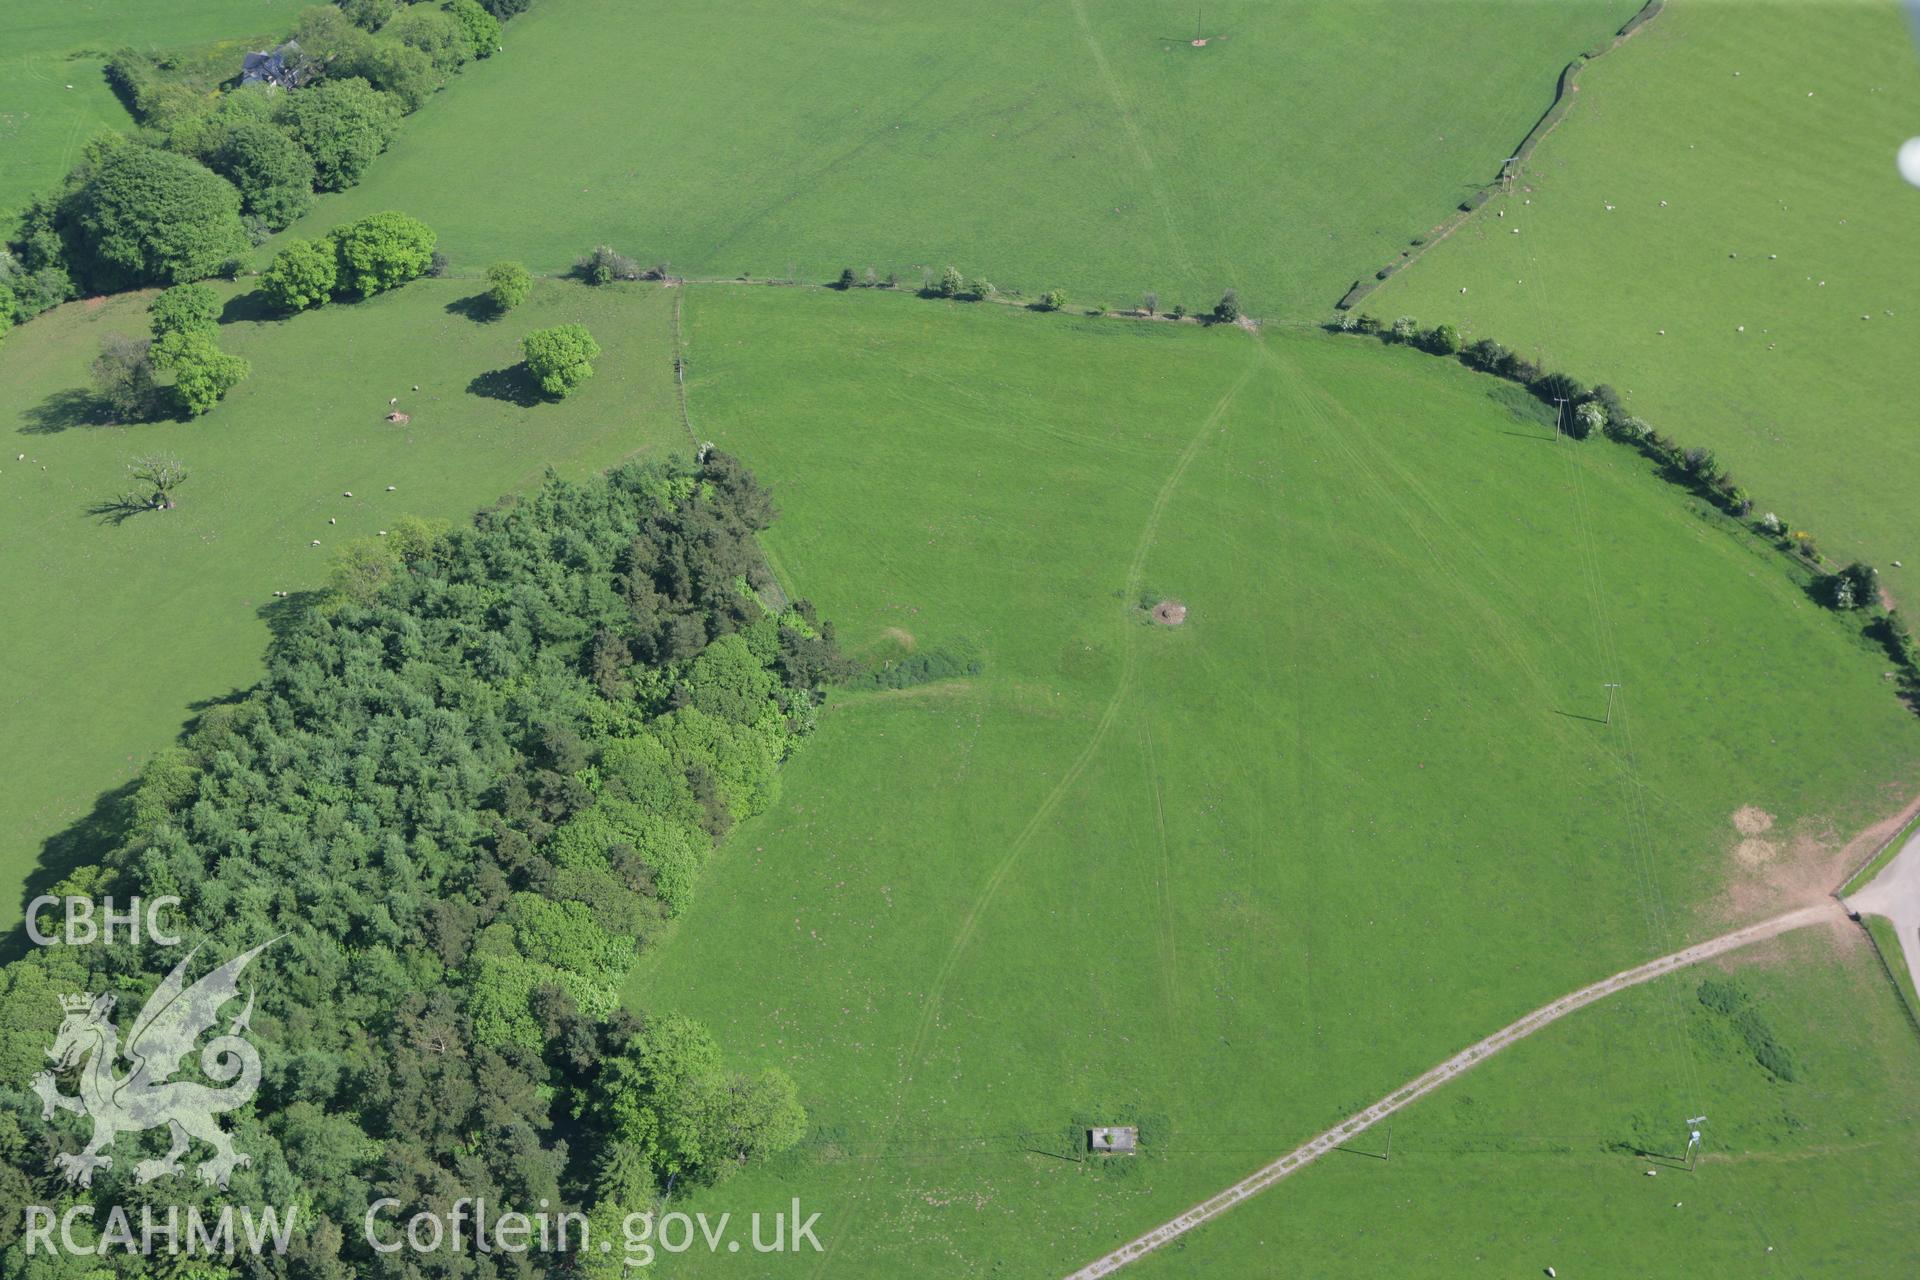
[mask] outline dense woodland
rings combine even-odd
[[[231,1272],[294,1276],[547,1274],[555,1262],[535,1255],[373,1254],[359,1230],[369,1202],[382,1196],[443,1213],[463,1195],[506,1207],[576,1207],[603,1223],[654,1204],[665,1187],[710,1182],[801,1137],[806,1120],[792,1083],[780,1070],[732,1071],[705,1029],[675,1013],[633,1014],[618,999],[635,955],[695,894],[703,866],[732,825],[771,803],[780,763],[811,726],[823,682],[840,669],[831,631],[804,602],[774,613],[753,536],[775,518],[768,494],[728,455],[629,466],[582,485],[555,480],[454,532],[413,520],[342,554],[329,592],[298,603],[271,647],[268,677],[245,697],[207,709],[181,743],[149,764],[127,809],[123,841],[98,865],[76,871],[54,893],[180,895],[186,940],[215,964],[283,933],[248,972],[266,1077],[255,1102],[227,1119],[251,1163],[222,1195],[185,1176],[134,1186],[134,1159],[159,1153],[165,1134],[122,1135],[89,1193],[65,1186],[52,1161],[86,1139],[78,1117],[42,1121],[40,1100],[21,1085],[45,1067],[66,992],[116,990],[122,1031],[182,950],[150,946],[45,947],[1,969],[0,1200],[9,1205],[273,1204],[301,1206],[297,1240],[286,1258],[236,1259]],[[0,1216],[0,1277],[99,1274],[94,1258],[24,1258],[18,1213]],[[222,1276],[222,1267],[113,1257],[116,1274]]]

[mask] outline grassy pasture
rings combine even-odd
[[[788,771],[777,807],[736,832],[671,940],[642,960],[633,991],[649,1008],[685,1007],[737,1050],[786,1066],[799,1081],[816,1126],[804,1148],[691,1204],[716,1210],[802,1202],[821,1212],[829,1253],[813,1275],[1038,1274],[1095,1257],[1548,998],[1823,885],[1840,834],[1897,805],[1914,783],[1915,725],[1879,680],[1879,665],[1747,543],[1694,511],[1622,449],[1565,445],[1488,394],[1497,385],[1421,355],[1327,338],[1031,315],[1005,308],[792,290],[704,289],[687,293],[691,400],[696,431],[751,460],[784,509],[769,546],[790,591],[815,598],[856,650],[938,652],[963,640],[983,654],[982,675],[837,701]],[[1125,1168],[1074,1162],[1062,1136],[1076,1118],[1147,1119],[1158,1148]],[[1777,841],[1737,859],[1732,812],[1750,803],[1774,815]],[[1180,629],[1150,627],[1133,606],[1141,595],[1177,598],[1192,610]],[[746,1273],[737,1258],[683,1258],[689,1273]],[[1601,723],[1608,678],[1626,683],[1611,725]],[[1656,1038],[1648,1061],[1671,1071],[1685,1062]],[[1787,667],[1821,671],[1820,683],[1777,678]]]
[[[1735,4],[1674,0],[1653,24],[1585,72],[1575,109],[1537,151],[1523,189],[1495,202],[1363,304],[1375,314],[1457,322],[1467,334],[1493,336],[1586,379],[1612,382],[1638,412],[1681,440],[1713,447],[1760,500],[1837,557],[1872,559],[1896,599],[1911,597],[1891,559],[1920,563],[1920,528],[1910,497],[1920,478],[1920,443],[1910,428],[1910,375],[1920,342],[1919,192],[1899,179],[1893,156],[1920,118],[1920,76],[1897,6],[1845,3]]]
[[[633,10],[621,0],[544,0],[509,26],[505,51],[425,106],[356,190],[324,201],[294,235],[384,208],[405,208],[430,222],[465,265],[511,256],[554,271],[597,242],[692,275],[830,277],[849,264],[913,283],[948,264],[1032,294],[1059,285],[1081,300],[1132,306],[1150,288],[1167,304],[1208,305],[1234,284],[1257,315],[1318,316],[1354,277],[1430,226],[1488,175],[1549,102],[1557,69],[1636,10],[1635,0],[1480,0],[1466,5],[1385,0],[1224,0],[1204,6],[1204,47],[1194,48],[1193,9],[1135,0],[947,5],[753,1],[719,6],[675,0],[649,6],[641,31],[624,39]]]
[[[1814,930],[1779,939],[1731,974],[1794,1057],[1796,1080],[1782,1082],[1758,1066],[1738,1035],[1697,1000],[1698,984],[1717,970],[1689,971],[1619,995],[1552,1026],[1396,1118],[1389,1161],[1337,1153],[1128,1271],[1143,1280],[1202,1275],[1304,1274],[1323,1277],[1541,1275],[1550,1264],[1562,1275],[1911,1277],[1920,1267],[1920,1245],[1912,1229],[1912,1191],[1920,1170],[1920,1046],[1864,939],[1850,929],[1842,938]],[[1705,1111],[1705,1151],[1694,1173],[1609,1147],[1624,1140],[1664,1154],[1683,1150],[1686,1118]],[[1373,1130],[1354,1149],[1384,1154],[1385,1130]],[[1673,1025],[1680,1026],[1679,1071],[1671,1069]]]
[[[34,195],[58,182],[88,138],[99,132],[131,128],[133,122],[102,74],[106,58],[123,46],[166,51],[217,41],[232,43],[235,74],[251,38],[279,35],[302,6],[300,0],[80,0],[13,0],[0,7],[0,156],[0,219],[6,219]]]
[[[668,293],[640,285],[601,290],[545,281],[508,320],[479,324],[458,309],[472,284],[421,280],[384,297],[274,322],[239,320],[221,327],[222,345],[253,362],[253,378],[202,420],[121,427],[89,425],[88,365],[104,332],[144,330],[146,294],[68,305],[14,332],[0,352],[0,600],[7,601],[0,650],[12,750],[0,780],[0,928],[18,921],[21,886],[45,860],[59,865],[79,850],[43,846],[170,741],[196,704],[251,684],[259,675],[277,590],[299,592],[323,585],[335,544],[372,534],[403,513],[462,519],[503,493],[535,484],[548,464],[566,475],[588,475],[638,451],[686,444],[672,397]],[[605,349],[594,379],[564,404],[529,407],[469,391],[474,378],[517,363],[519,336],[535,326],[577,320],[588,323]],[[126,490],[128,458],[154,450],[176,452],[192,469],[176,510],[102,524],[87,509]],[[384,422],[390,395],[413,417],[405,427]]]

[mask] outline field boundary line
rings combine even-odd
[[[1614,993],[1760,941],[1835,917],[1836,904],[1826,903],[1797,909],[1732,931],[1657,958],[1590,984],[1535,1010],[1400,1086],[1387,1096],[1190,1209],[1071,1274],[1065,1280],[1092,1280],[1112,1273],[1221,1214],[1347,1142],[1375,1124],[1482,1063],[1502,1049],[1563,1017]]]
[[[1374,272],[1372,280],[1358,279],[1335,304],[1335,310],[1349,310],[1384,285],[1394,275],[1419,261],[1428,251],[1466,224],[1485,204],[1502,180],[1512,181],[1536,148],[1552,133],[1571,111],[1573,95],[1578,92],[1580,73],[1593,62],[1622,46],[1662,12],[1667,0],[1646,0],[1646,4],[1618,29],[1604,48],[1580,54],[1563,68],[1557,80],[1554,99],[1529,130],[1513,153],[1511,172],[1503,161],[1501,176],[1477,189],[1449,216],[1429,231],[1418,244],[1402,251],[1398,257]]]

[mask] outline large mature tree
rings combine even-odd
[[[443,7],[466,28],[475,58],[489,57],[499,46],[502,28],[499,20],[476,0],[449,0]]]
[[[365,79],[351,77],[329,80],[288,95],[278,114],[278,121],[311,156],[315,166],[317,188],[334,192],[352,185],[375,156],[382,151],[394,135],[402,111],[397,99],[372,87]]]
[[[151,357],[151,340],[109,333],[102,341],[102,350],[90,368],[95,390],[115,421],[123,423],[142,421],[156,414],[163,399]]]
[[[521,263],[503,260],[488,267],[485,274],[488,284],[487,294],[494,307],[501,312],[507,311],[524,300],[531,289],[532,278],[527,268]]]
[[[523,339],[523,350],[528,368],[545,393],[563,399],[593,374],[591,361],[599,355],[601,350],[584,325],[568,324],[534,331]]]
[[[175,375],[174,394],[182,410],[196,416],[209,412],[234,387],[250,374],[250,364],[242,358],[223,352],[208,333],[201,331],[176,331],[166,335],[153,343],[152,358],[155,367]]]
[[[109,148],[83,175],[61,204],[59,219],[67,246],[69,266],[86,286],[105,293],[152,284],[191,281],[215,274],[226,261],[250,247],[239,217],[240,197],[233,186],[193,159],[135,143]]]
[[[336,228],[328,235],[338,260],[337,291],[364,297],[390,289],[425,274],[432,265],[436,235],[424,222],[404,214],[390,211],[374,214]]]
[[[287,242],[261,277],[260,290],[274,306],[285,311],[298,311],[322,305],[330,299],[338,279],[337,260],[332,243],[294,239]]]
[[[216,330],[220,308],[219,299],[212,289],[203,284],[185,284],[175,286],[159,294],[149,306],[149,322],[154,337],[158,339],[172,332],[203,332],[211,334]]]
[[[473,39],[466,24],[453,14],[427,3],[408,6],[388,23],[380,33],[423,53],[437,71],[448,74],[474,57]]]
[[[312,207],[316,170],[312,156],[282,128],[262,120],[246,120],[229,126],[210,159],[212,166],[231,181],[241,194],[243,211],[275,230],[285,227]]]

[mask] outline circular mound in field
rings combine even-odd
[[[1153,606],[1150,612],[1153,621],[1157,624],[1170,627],[1182,625],[1186,619],[1187,610],[1185,605],[1171,600],[1165,600]]]

